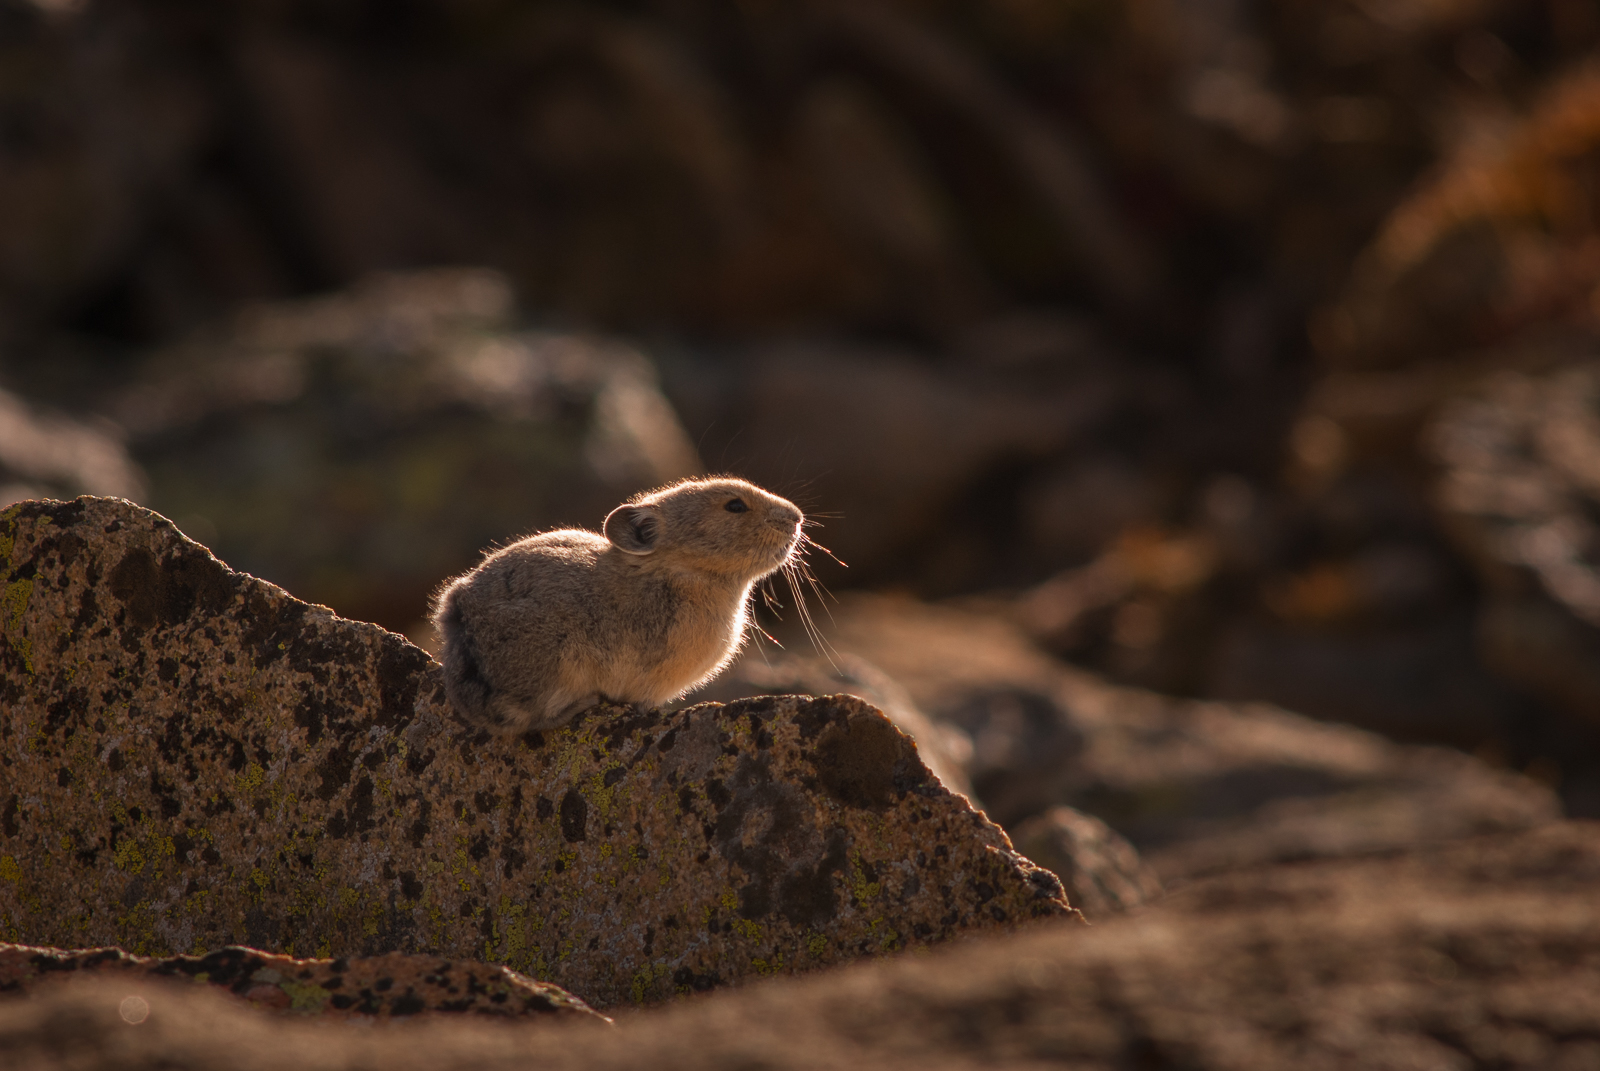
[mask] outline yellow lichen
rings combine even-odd
[[[115,865],[120,869],[137,874],[142,872],[146,863],[144,855],[135,841],[131,838],[124,838],[117,843],[114,859]]]
[[[648,991],[657,982],[667,977],[670,968],[665,964],[647,964],[633,975],[630,991],[634,1003],[639,1004],[644,1003]]]
[[[10,855],[2,855],[0,859],[0,879],[16,884],[20,883],[22,875],[21,870],[15,858]]]
[[[859,906],[865,907],[868,902],[880,895],[882,888],[881,883],[875,881],[869,882],[866,877],[865,869],[861,861],[860,852],[852,852],[850,856],[853,872],[852,885],[852,893]]]
[[[265,770],[257,763],[251,762],[242,773],[236,777],[236,785],[241,792],[252,793],[265,782]]]

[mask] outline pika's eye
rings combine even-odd
[[[748,507],[744,501],[738,498],[734,498],[725,503],[725,509],[731,513],[739,513],[746,512]]]

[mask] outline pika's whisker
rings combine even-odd
[[[833,656],[838,653],[822,634],[811,614],[799,582],[799,577],[804,574],[806,568],[804,558],[796,557],[786,564],[783,571],[795,598],[796,608],[805,631],[817,651],[824,656],[837,674],[839,667]]]
[[[828,548],[808,536],[802,535],[802,539],[807,546],[816,548],[821,551],[843,568],[849,568],[848,565],[839,558]]]

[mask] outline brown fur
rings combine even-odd
[[[447,583],[435,601],[433,621],[441,634],[447,696],[463,719],[500,731],[520,732],[557,726],[600,699],[657,706],[705,682],[727,665],[743,641],[752,585],[785,565],[798,543],[803,515],[793,504],[741,479],[688,480],[632,498],[607,516],[602,534],[572,528],[533,535],[491,554],[473,570]],[[742,513],[726,509],[736,499],[747,507]]]

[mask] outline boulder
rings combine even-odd
[[[129,456],[123,443],[107,428],[95,427],[62,414],[35,406],[8,391],[0,390],[0,508],[24,499],[83,493],[136,499],[146,492],[143,474]]]
[[[857,593],[831,609],[836,648],[867,659],[897,680],[928,717],[961,727],[973,739],[971,781],[993,817],[1009,828],[1054,806],[1065,805],[1099,818],[1133,844],[1164,880],[1268,862],[1397,850],[1484,833],[1532,828],[1559,818],[1561,808],[1549,787],[1452,749],[1401,745],[1354,727],[1320,722],[1264,704],[1190,700],[1111,684],[1045,655],[1004,613]]]
[[[297,959],[233,945],[202,956],[137,957],[115,948],[69,950],[0,944],[0,994],[38,994],[45,989],[89,977],[134,982],[150,979],[189,980],[219,988],[253,1006],[336,1019],[357,1018],[368,1021],[441,1014],[605,1019],[577,998],[553,985],[537,982],[507,968],[403,953],[335,960]]]
[[[1578,722],[1600,725],[1600,529],[1593,520],[1600,505],[1600,362],[1579,358],[1542,371],[1499,371],[1454,393],[1429,428],[1425,441],[1439,470],[1435,498],[1449,529],[1477,571],[1489,595],[1479,615],[1478,637],[1484,659],[1500,675],[1537,695]]]
[[[330,958],[398,951],[496,962],[570,990],[596,1006],[661,999],[763,974],[786,973],[1043,918],[1075,918],[1055,877],[1015,854],[1003,831],[931,777],[910,741],[879,712],[853,697],[768,697],[665,713],[601,706],[555,732],[496,738],[453,721],[435,663],[401,637],[294,599],[275,586],[230,569],[159,516],[123,501],[83,497],[72,502],[27,501],[0,515],[0,562],[6,581],[0,624],[0,939],[70,948],[113,944],[139,955],[199,954],[238,942],[278,954]]]
[[[472,566],[485,548],[539,527],[594,526],[631,493],[699,472],[695,449],[656,384],[654,368],[643,354],[618,340],[576,333],[528,330],[519,320],[508,279],[490,270],[463,268],[372,275],[332,294],[250,306],[146,357],[106,409],[129,434],[129,447],[150,477],[147,504],[176,519],[184,530],[230,563],[340,612],[411,632],[424,616],[427,596],[443,577]]]
[[[695,701],[727,701],[746,696],[797,694],[826,695],[841,693],[855,696],[883,711],[898,729],[916,741],[919,756],[942,785],[973,800],[981,808],[970,783],[971,741],[962,730],[948,723],[931,721],[914,703],[905,689],[890,677],[858,656],[833,653],[813,658],[768,649],[764,645],[745,651],[729,670],[689,697]]]
[[[1068,891],[1070,901],[1092,921],[1140,905],[1161,895],[1161,880],[1127,840],[1097,818],[1059,805],[1022,821],[1014,827],[1014,844],[1031,860],[1057,874]]]
[[[443,1017],[405,1029],[349,1029],[266,1015],[223,1002],[203,987],[138,990],[150,1013],[136,1026],[118,1012],[131,987],[64,986],[33,1001],[0,1001],[0,1050],[19,1071],[227,1067],[245,1071],[332,1071],[349,1067],[497,1069],[723,1071],[870,1067],[886,1071],[1177,1068],[1211,1071],[1504,1068],[1519,1071],[1581,1071],[1600,1063],[1600,825],[1567,821],[1534,833],[1495,837],[1394,857],[1328,860],[1207,879],[1151,907],[1078,933],[1061,926],[858,965],[816,977],[777,979],[603,1024],[493,1024]]]

